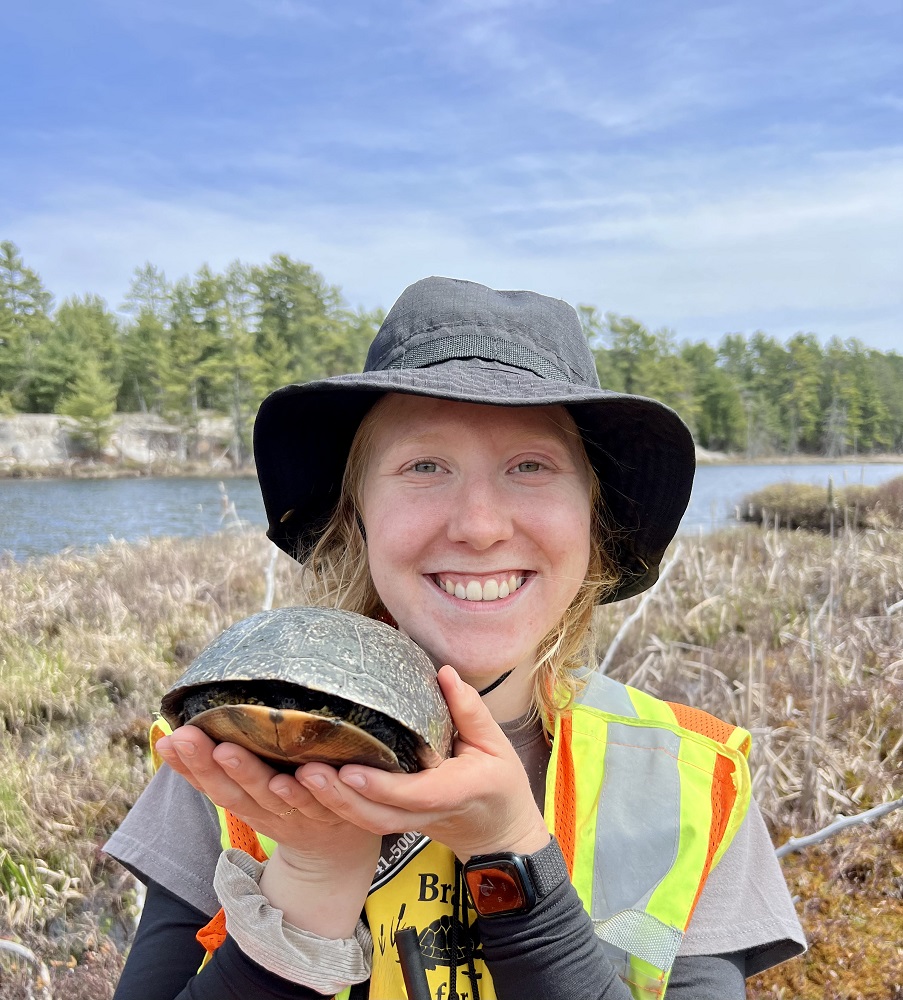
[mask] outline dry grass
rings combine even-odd
[[[205,540],[164,540],[138,546],[114,544],[91,556],[63,555],[24,565],[0,561],[0,936],[18,937],[51,965],[54,993],[78,1000],[110,996],[137,907],[132,879],[100,855],[99,848],[146,783],[146,727],[162,692],[213,635],[261,607],[272,546],[259,536],[231,534]],[[753,730],[753,786],[778,842],[818,829],[833,818],[900,796],[903,743],[903,603],[903,533],[891,531],[822,535],[768,531],[750,527],[680,543],[673,572],[620,642],[610,673],[666,698],[690,702]],[[893,997],[892,985],[903,980],[898,947],[903,919],[903,818],[900,811],[878,823],[786,858],[783,863],[813,945],[811,957],[787,964],[752,983],[751,997]],[[276,560],[275,605],[297,603],[302,592],[297,566],[280,554]],[[600,611],[600,648],[604,649],[640,599]],[[23,974],[0,969],[0,1000],[26,995]]]
[[[100,997],[96,979],[115,980],[137,909],[133,879],[102,855],[100,848],[147,782],[147,728],[163,692],[209,640],[229,624],[260,609],[272,547],[262,536],[226,534],[207,540],[160,540],[140,545],[114,544],[92,555],[65,554],[25,564],[0,561],[0,907],[0,935],[23,941],[49,962],[71,1000]],[[276,587],[286,604],[298,599],[296,564],[281,555],[276,563]],[[0,970],[0,998],[17,997],[15,982],[25,974]]]
[[[622,644],[611,674],[663,697],[699,705],[752,731],[755,739],[751,762],[756,794],[774,827],[800,829],[825,823],[838,812],[860,811],[900,794],[900,762],[903,749],[903,610],[887,611],[903,597],[903,533],[847,533],[836,539],[813,534],[737,529],[692,542],[684,540],[668,584]],[[601,648],[605,647],[634,602],[603,612]]]
[[[871,529],[903,528],[903,477],[897,477],[878,486],[852,485],[838,488],[794,483],[778,483],[765,487],[746,497],[740,507],[742,520],[771,526],[775,525],[791,529],[802,528],[815,531],[828,532],[838,529]]]

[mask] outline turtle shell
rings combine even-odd
[[[451,754],[452,723],[431,661],[419,646],[390,625],[351,612],[311,607],[292,607],[258,613],[233,625],[210,643],[164,696],[160,713],[174,727],[192,722],[218,741],[236,742],[278,765],[294,768],[310,760],[339,765],[356,761],[395,772],[436,766]]]

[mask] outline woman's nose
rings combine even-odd
[[[511,538],[513,533],[513,512],[504,496],[504,491],[485,479],[471,479],[462,483],[456,492],[448,514],[448,536],[451,541],[464,542],[479,550],[487,549],[497,542]]]

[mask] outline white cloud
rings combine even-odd
[[[205,261],[217,270],[236,257],[258,263],[279,251],[312,263],[355,304],[388,306],[405,285],[429,272],[467,277],[500,287],[528,287],[635,316],[652,326],[669,325],[681,336],[717,336],[728,330],[764,328],[783,337],[802,327],[826,335],[859,336],[880,349],[903,348],[899,247],[903,224],[903,149],[879,154],[820,158],[798,173],[755,183],[727,172],[701,174],[706,184],[694,186],[692,162],[619,164],[620,175],[599,176],[596,158],[561,164],[565,177],[549,178],[548,161],[533,162],[533,186],[525,182],[503,202],[489,179],[446,202],[421,200],[345,205],[282,189],[258,189],[252,197],[218,194],[149,198],[123,188],[74,188],[38,212],[20,216],[8,232],[57,297],[94,290],[116,307],[123,299],[134,267],[150,259],[173,278],[194,272]],[[669,187],[662,182],[665,175],[680,179]]]

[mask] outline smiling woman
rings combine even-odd
[[[425,997],[612,1000],[667,995],[669,1000],[744,997],[744,978],[800,951],[802,936],[760,815],[750,804],[749,734],[697,709],[658,700],[593,672],[591,630],[593,608],[649,589],[687,504],[694,471],[693,443],[682,421],[661,402],[602,390],[577,315],[568,304],[530,292],[500,292],[469,282],[429,277],[404,291],[371,346],[364,373],[285,387],[264,400],[255,425],[255,455],[272,541],[304,563],[319,586],[319,602],[383,620],[415,640],[433,663],[457,733],[451,758],[410,775],[314,760],[285,775],[238,745],[215,742],[190,724],[156,741],[164,764],[106,849],[148,883],[148,904],[116,998],[361,997],[382,1000],[418,995],[395,958],[395,931],[413,928]]]

